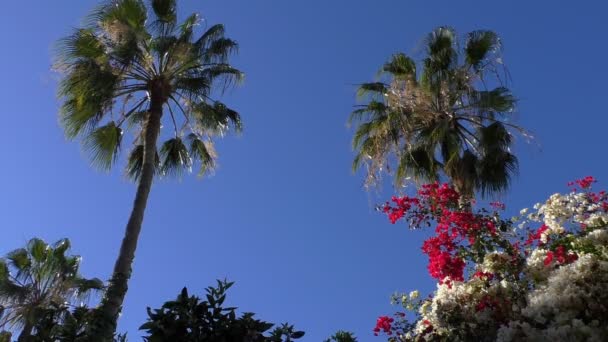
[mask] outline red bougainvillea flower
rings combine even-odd
[[[475,244],[478,237],[484,234],[496,235],[496,224],[493,218],[487,215],[460,210],[458,205],[459,195],[452,186],[436,183],[426,184],[418,190],[417,197],[392,197],[391,203],[387,202],[382,209],[393,224],[403,218],[407,218],[412,226],[419,227],[424,224],[429,225],[434,221],[436,225],[435,231],[436,235],[426,240],[422,247],[423,252],[429,256],[428,270],[430,275],[442,284],[447,277],[452,281],[464,281],[463,275],[466,262],[462,257],[457,255],[457,251],[466,241],[470,245]],[[504,203],[494,202],[495,207],[504,209]]]
[[[597,182],[595,178],[591,176],[587,176],[585,177],[568,183],[568,186],[573,186],[577,185],[581,189],[585,190],[590,188],[592,184]]]
[[[375,336],[379,336],[378,335],[381,331],[387,334],[388,335],[392,335],[392,324],[394,321],[394,319],[390,317],[386,316],[379,316],[377,320],[376,325],[373,330]]]
[[[492,202],[488,204],[493,208],[497,210],[504,210],[506,209],[506,205],[504,203],[496,201],[497,202]]]
[[[552,263],[555,258],[558,264],[568,264],[573,262],[578,259],[578,255],[574,253],[567,253],[565,246],[560,245],[553,251],[548,251],[544,261],[544,266],[548,266]]]
[[[533,234],[529,234],[528,238],[525,242],[524,245],[527,246],[532,245],[534,242],[539,241],[540,241],[542,235],[548,228],[549,227],[544,224],[534,233]]]

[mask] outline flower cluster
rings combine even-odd
[[[390,317],[386,316],[382,316],[377,319],[377,320],[375,328],[373,330],[375,335],[377,336],[381,331],[389,335],[392,335],[392,324],[394,321],[394,319]]]
[[[388,203],[384,205],[383,210],[393,224],[403,218],[408,219],[411,226],[418,227],[435,223],[435,235],[424,242],[422,250],[429,258],[428,270],[430,275],[441,283],[455,281],[463,281],[464,271],[467,256],[460,252],[463,246],[475,247],[475,253],[482,257],[486,249],[487,241],[479,240],[480,236],[494,238],[497,234],[496,230],[498,221],[496,215],[489,215],[485,212],[481,213],[474,213],[459,206],[460,197],[455,189],[446,184],[433,183],[425,185],[419,190],[416,197],[405,196],[392,198],[393,206]],[[492,205],[498,209],[504,209],[504,204],[496,202]]]
[[[411,323],[407,318],[412,316],[399,312],[393,318],[382,316],[374,330],[375,334],[386,333],[392,342],[445,340],[516,341],[556,340],[581,341],[602,341],[608,334],[608,222],[608,196],[605,191],[593,192],[591,186],[597,181],[592,177],[586,177],[568,184],[577,187],[567,194],[553,194],[545,203],[535,205],[533,210],[522,210],[519,217],[508,220],[500,219],[497,210],[505,210],[504,204],[491,203],[492,209],[475,212],[458,204],[462,201],[454,190],[446,185],[433,184],[423,187],[415,197],[392,198],[394,205],[385,205],[384,210],[393,224],[404,219],[416,228],[435,225],[435,234],[424,242],[422,249],[429,257],[428,271],[437,281],[437,290],[425,300],[411,298],[405,294],[394,297],[393,303],[401,303],[404,310],[411,311],[415,318]]]

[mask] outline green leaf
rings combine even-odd
[[[202,52],[201,56],[201,60],[205,63],[225,63],[229,55],[238,52],[238,43],[232,39],[226,38],[217,38],[209,43],[207,48]]]
[[[115,0],[113,1],[109,1],[101,6],[91,14],[90,19],[92,25],[96,24],[97,22],[101,22],[101,27],[105,27],[110,33],[117,33],[110,30],[119,30],[121,29],[118,24],[126,26],[135,31],[142,31],[145,27],[145,23],[147,19],[147,10],[142,0]]]
[[[497,34],[493,31],[481,30],[469,32],[465,49],[465,55],[466,63],[477,69],[479,69],[483,61],[487,58],[488,54],[496,50],[500,47],[500,40]]]
[[[176,0],[151,0],[151,6],[158,20],[159,21],[166,24],[175,24],[177,16],[176,5]]]
[[[24,270],[30,267],[31,263],[27,250],[21,248],[11,252],[7,255],[7,259],[11,261],[12,265],[18,269],[19,270]]]
[[[98,128],[91,133],[84,141],[84,147],[87,152],[91,154],[92,164],[104,170],[109,170],[112,166],[116,159],[119,151],[123,132],[113,121],[106,125]]]
[[[28,243],[27,248],[32,257],[34,261],[38,262],[42,262],[46,259],[49,247],[45,242],[37,238],[32,238]]]
[[[160,150],[161,164],[160,166],[161,174],[180,177],[184,170],[190,170],[192,163],[188,151],[181,138],[173,138],[165,141]]]
[[[193,13],[185,19],[183,23],[181,24],[179,29],[180,31],[180,42],[190,42],[195,28],[199,24],[200,20],[198,13]],[[195,45],[195,49],[197,48]]]
[[[216,24],[208,28],[194,44],[201,52],[208,47],[210,43],[216,40],[224,37],[225,30],[224,25],[220,24]]]
[[[360,85],[357,92],[357,96],[359,97],[363,97],[368,95],[384,97],[387,92],[388,92],[387,85],[381,82],[374,82],[372,83],[365,83]]]
[[[416,74],[416,67],[415,63],[411,58],[401,52],[392,56],[390,60],[382,67],[381,71],[384,72],[389,73],[397,78],[409,78],[415,80]]]
[[[71,35],[59,41],[57,51],[62,60],[57,61],[60,63],[66,63],[81,58],[95,60],[102,58],[102,62],[106,52],[104,46],[95,33],[93,29],[88,28],[84,29],[78,29]]]
[[[193,159],[201,162],[201,167],[198,174],[200,176],[202,176],[209,171],[215,169],[215,163],[216,155],[214,150],[211,141],[205,142],[198,138],[197,134],[191,133],[188,137],[189,142],[190,146],[190,155]]]
[[[193,110],[193,113],[198,123],[205,133],[216,134],[223,134],[231,125],[239,133],[242,129],[242,122],[239,113],[229,108],[219,101],[217,101],[212,105],[202,102],[197,105]]]
[[[291,334],[291,338],[297,339],[302,337],[306,334],[305,333],[304,331],[297,331]]]
[[[128,157],[127,166],[125,171],[128,178],[134,181],[138,181],[141,175],[142,170],[143,166],[143,162],[144,146],[140,144],[134,146],[130,153]],[[160,158],[157,152],[156,154],[156,168],[158,169],[160,165]]]

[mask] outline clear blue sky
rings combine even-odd
[[[245,124],[244,135],[219,140],[220,168],[214,177],[198,181],[195,176],[157,182],[152,191],[120,328],[137,341],[137,327],[146,320],[145,306],[156,307],[175,296],[185,284],[195,294],[224,276],[237,282],[230,296],[230,302],[271,322],[289,321],[307,332],[304,341],[319,341],[339,328],[355,331],[362,341],[374,340],[370,332],[378,315],[393,312],[387,301],[393,290],[432,290],[433,283],[426,273],[426,260],[419,250],[424,234],[408,232],[405,226],[393,226],[372,207],[390,196],[391,190],[369,194],[362,189],[363,176],[350,173],[352,132],[344,125],[355,101],[354,84],[372,80],[378,67],[396,50],[419,55],[421,38],[437,25],[451,25],[461,33],[489,27],[503,36],[505,59],[513,78],[513,90],[519,98],[519,122],[535,133],[537,145],[518,145],[522,172],[504,199],[512,209],[528,206],[563,188],[568,180],[590,174],[606,183],[608,162],[602,152],[606,145],[606,82],[608,78],[605,15],[608,9],[601,1],[500,1],[357,1],[181,0],[181,13],[200,12],[211,23],[225,23],[229,36],[239,41],[242,50],[233,63],[247,73],[245,83],[224,99],[242,113]],[[53,42],[70,31],[98,1],[6,1],[0,19],[2,81],[0,85],[2,167],[0,171],[0,254],[21,246],[33,235],[50,241],[69,236],[76,252],[83,256],[83,274],[108,279],[134,197],[134,185],[125,180],[120,167],[108,174],[91,169],[78,143],[66,141],[57,121],[56,79],[50,68]]]

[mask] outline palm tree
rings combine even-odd
[[[111,339],[126,292],[149,193],[155,176],[181,175],[184,170],[190,171],[195,161],[200,163],[200,176],[214,168],[216,155],[213,148],[212,137],[223,134],[230,128],[241,130],[240,114],[211,97],[212,90],[223,90],[242,79],[242,73],[228,64],[228,58],[238,47],[236,42],[224,37],[224,25],[209,26],[200,36],[195,36],[195,31],[201,20],[197,14],[190,15],[180,24],[177,20],[176,0],[150,0],[147,7],[143,0],[114,0],[104,3],[87,18],[85,25],[59,43],[57,67],[64,75],[59,88],[59,95],[63,102],[59,117],[68,138],[81,138],[85,150],[89,151],[94,165],[107,169],[113,165],[120,153],[124,130],[133,132],[134,140],[126,165],[126,174],[137,181],[137,192],[108,290],[100,306],[101,318],[105,323],[95,335],[107,340]],[[158,149],[157,140],[167,138]]]
[[[379,72],[384,77],[378,82],[361,84],[358,94],[370,100],[352,113],[350,121],[359,123],[352,143],[357,152],[353,165],[354,171],[363,165],[367,166],[368,185],[377,182],[381,171],[395,169],[395,185],[401,185],[409,176],[418,181],[438,181],[441,175],[447,176],[465,199],[471,198],[477,190],[484,196],[500,193],[508,188],[511,178],[518,170],[517,157],[511,153],[512,133],[517,132],[526,135],[525,131],[511,122],[516,100],[505,84],[508,75],[500,57],[500,40],[497,34],[491,31],[474,31],[468,34],[461,50],[454,29],[439,26],[425,40],[427,57],[423,59],[420,73],[414,60],[402,53],[394,54]]]
[[[58,306],[63,306],[88,295],[93,291],[103,289],[103,284],[98,278],[87,279],[80,276],[78,272],[80,257],[66,255],[70,247],[70,242],[66,239],[60,240],[50,247],[44,241],[34,238],[29,241],[26,247],[12,251],[4,258],[0,260],[0,328],[21,329],[18,341],[25,341],[31,336],[36,324],[43,319],[48,310],[52,310]]]

